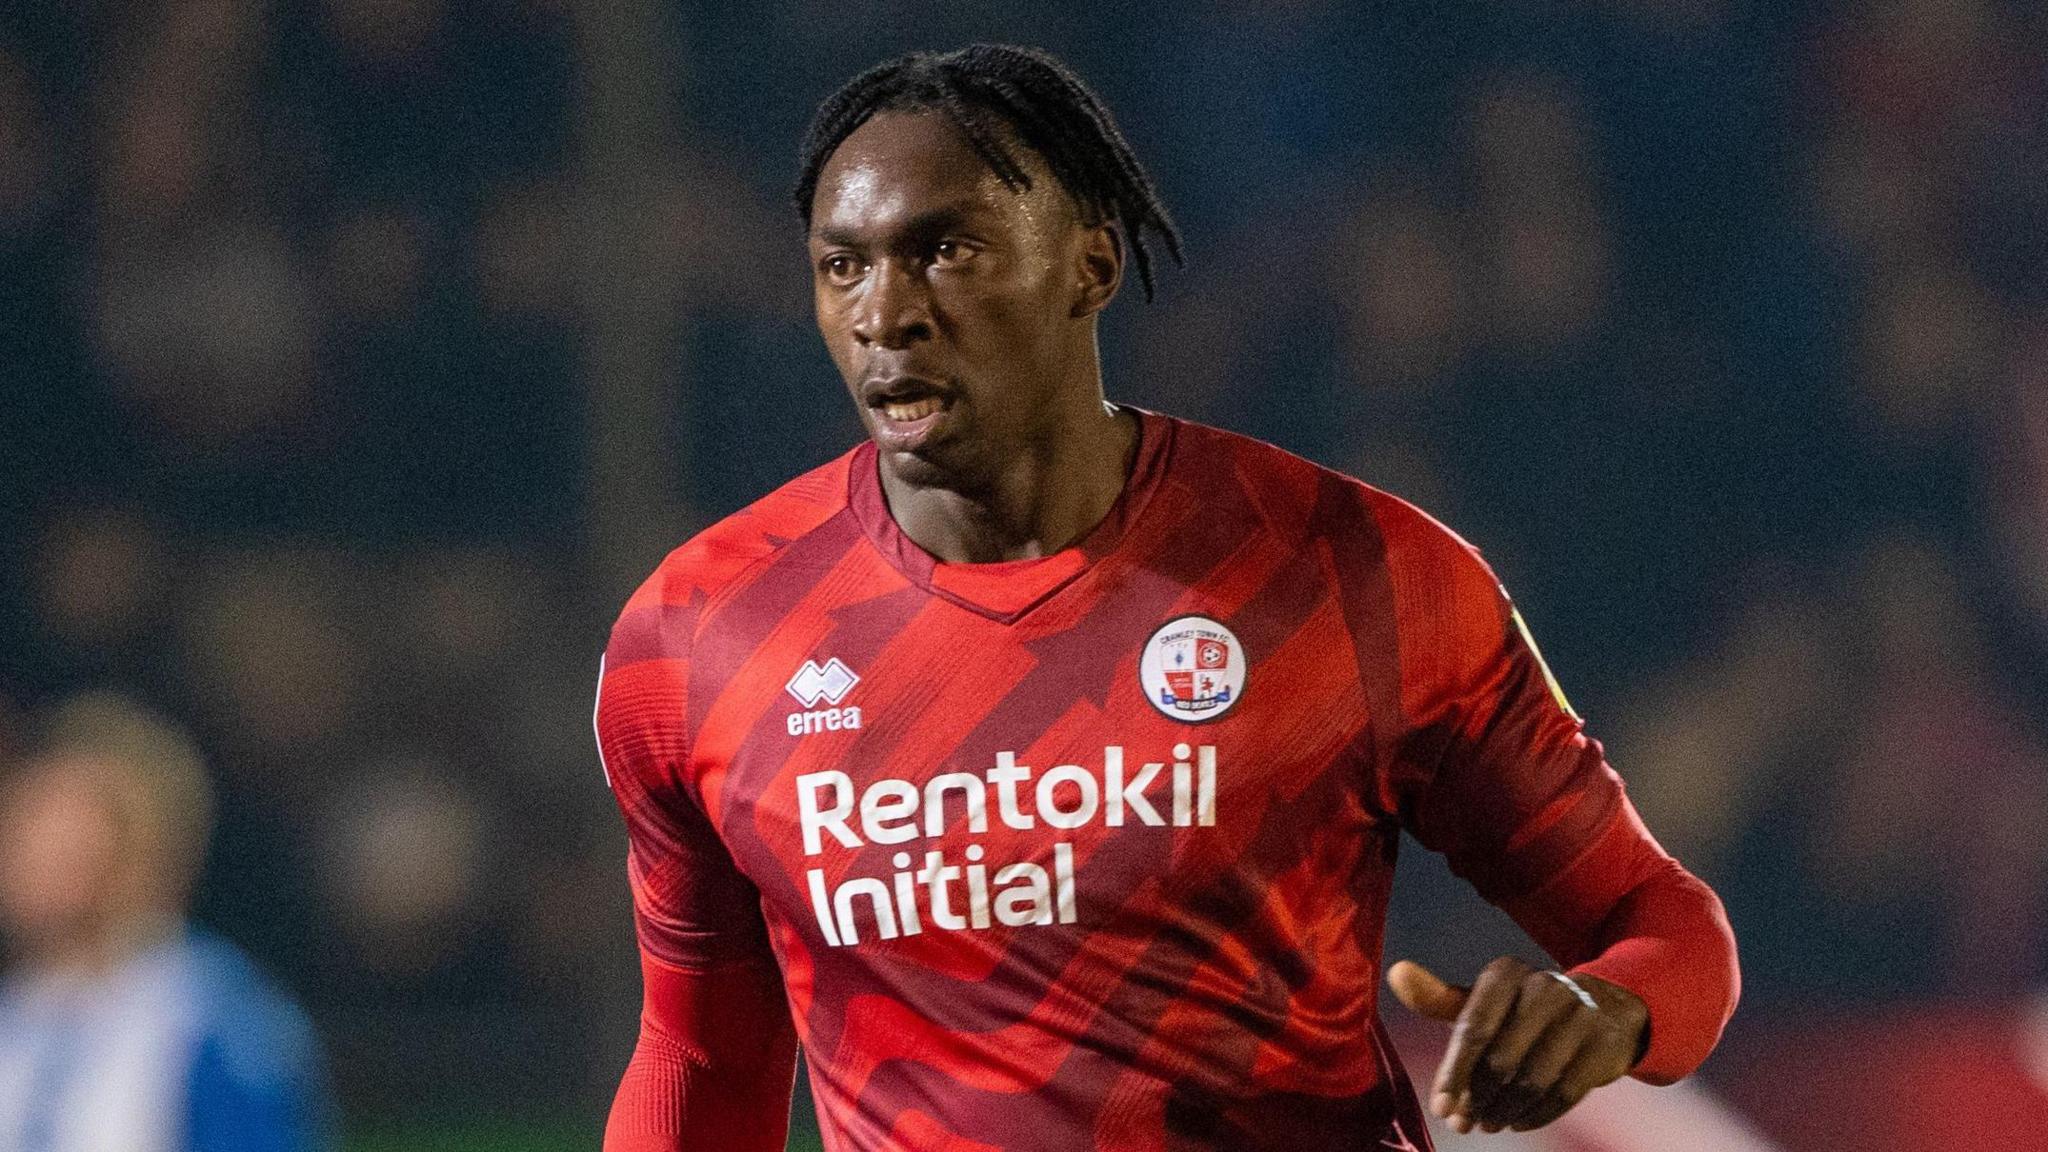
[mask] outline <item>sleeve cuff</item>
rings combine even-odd
[[[1719,901],[1705,885],[1672,864],[1670,872],[1652,882],[1667,890],[1667,899],[1639,902],[1632,931],[1592,960],[1572,968],[1570,973],[1593,976],[1627,990],[1642,999],[1648,1011],[1649,1042],[1643,1056],[1631,1071],[1633,1077],[1656,1086],[1673,1083],[1694,1071],[1715,1048],[1739,992],[1739,978],[1731,933]],[[1696,905],[1681,914],[1672,903]],[[1642,904],[1657,906],[1658,915]]]

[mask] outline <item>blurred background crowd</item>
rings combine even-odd
[[[854,72],[895,52],[991,38],[1059,53],[1104,94],[1188,235],[1189,263],[1147,308],[1133,291],[1104,324],[1111,397],[1250,432],[1419,502],[1485,550],[1665,845],[1722,891],[1744,949],[1746,1004],[1706,1082],[1752,1080],[1786,1021],[2012,1001],[2048,980],[2048,10],[2017,0],[1438,0],[1428,3],[1212,0],[1172,6],[884,2],[743,6],[651,0],[135,0],[0,8],[0,765],[23,754],[47,711],[79,690],[117,690],[190,728],[213,778],[217,821],[194,912],[305,1004],[356,1143],[426,1124],[498,1124],[588,1147],[632,1040],[638,1000],[620,831],[590,743],[589,702],[606,627],[631,585],[690,533],[853,443],[860,430],[812,327],[802,241],[785,191],[813,104]],[[1406,861],[1389,953],[1469,967],[1516,943],[1510,927],[1428,860]]]

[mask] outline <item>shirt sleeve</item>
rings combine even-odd
[[[787,1137],[797,1045],[776,971],[746,964],[692,972],[671,967],[641,950],[644,993],[640,1035],[611,1107],[603,1147],[606,1152],[783,1152]]]
[[[693,613],[668,604],[650,603],[644,593],[629,604],[614,630],[602,664],[595,713],[596,734],[604,773],[624,821],[628,837],[628,876],[633,895],[636,930],[642,947],[668,965],[685,970],[701,970],[736,963],[772,964],[756,888],[740,871],[703,808],[688,776],[688,635]]]
[[[1661,849],[1626,796],[1623,783],[1564,698],[1506,592],[1475,550],[1430,518],[1404,505],[1392,514],[1387,552],[1396,608],[1401,728],[1395,749],[1393,801],[1406,826],[1488,900],[1505,910],[1562,966],[1618,984],[1642,998],[1649,1010],[1650,1041],[1633,1075],[1653,1083],[1669,1083],[1691,1072],[1712,1050],[1734,1006],[1740,985],[1732,932],[1716,894]]]
[[[641,596],[629,604],[609,644],[600,676],[595,725],[604,770],[629,832],[628,868],[645,990],[639,1039],[614,1099],[605,1134],[605,1152],[685,1152],[698,1149],[779,1152],[785,1142],[797,1045],[754,887],[731,857],[688,779],[688,613]]]

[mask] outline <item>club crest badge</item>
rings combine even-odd
[[[1191,615],[1171,620],[1151,634],[1140,657],[1139,674],[1147,700],[1165,716],[1188,723],[1200,723],[1220,718],[1236,705],[1243,692],[1247,668],[1245,653],[1237,638],[1222,624],[1205,616]]]

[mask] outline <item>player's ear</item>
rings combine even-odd
[[[1124,256],[1119,229],[1114,223],[1104,223],[1084,230],[1076,264],[1077,292],[1071,316],[1077,319],[1095,314],[1107,306],[1118,290],[1123,270]]]

